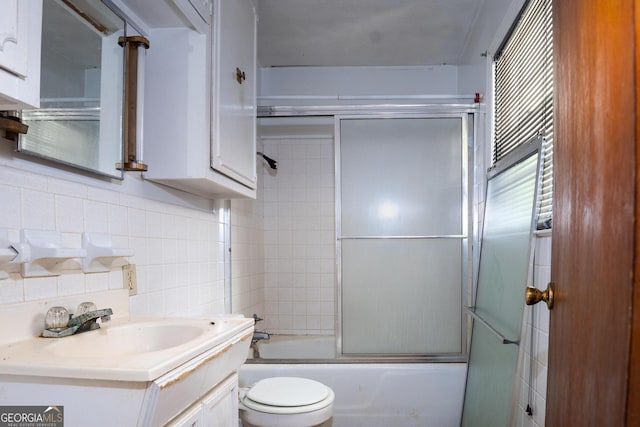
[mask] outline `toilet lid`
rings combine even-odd
[[[304,378],[292,377],[273,377],[259,381],[249,389],[246,396],[253,401],[264,405],[286,407],[290,407],[311,405],[319,402],[327,398],[330,394],[330,389],[322,383],[312,380]]]

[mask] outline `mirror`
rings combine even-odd
[[[53,0],[43,2],[42,60],[41,83],[41,109],[22,110],[22,121],[29,126],[28,133],[21,136],[18,145],[19,151],[111,177],[122,179],[122,172],[116,169],[115,164],[121,161],[123,133],[122,128],[123,104],[124,50],[118,43],[118,38],[125,35],[125,21],[113,12],[99,0]]]

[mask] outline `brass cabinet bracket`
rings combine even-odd
[[[142,36],[130,36],[128,37],[122,36],[118,38],[118,44],[123,47],[130,44],[136,49],[141,45],[148,49],[150,46],[149,40]]]
[[[23,123],[19,117],[6,115],[8,116],[0,116],[0,130],[5,130],[5,138],[10,140],[17,141],[18,138],[18,134],[27,134],[29,126]]]
[[[133,36],[129,37],[120,37],[118,43],[125,48],[125,88],[124,101],[125,105],[123,121],[124,133],[124,151],[123,156],[124,162],[115,164],[118,170],[129,171],[138,171],[143,172],[148,170],[148,166],[137,159],[138,146],[137,141],[137,123],[138,111],[137,107],[138,77],[138,48],[142,45],[145,49],[149,49],[149,40],[141,36]]]
[[[553,309],[554,301],[554,294],[553,283],[549,283],[546,290],[542,291],[536,288],[532,287],[527,287],[525,293],[525,301],[527,305],[534,305],[543,300],[546,303],[549,310]]]
[[[246,76],[244,71],[243,71],[237,67],[236,68],[236,79],[239,84],[242,84],[243,81],[246,80]]]
[[[26,134],[28,130],[28,125],[24,124],[19,117],[10,116],[0,117],[0,129],[8,132],[12,132],[18,134]]]

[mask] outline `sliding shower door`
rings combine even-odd
[[[424,356],[460,355],[463,351],[462,314],[462,297],[467,281],[469,213],[467,200],[468,184],[468,144],[470,140],[470,119],[466,113],[457,116],[341,117],[336,118],[337,194],[337,242],[339,265],[339,345],[342,355],[401,355]]]

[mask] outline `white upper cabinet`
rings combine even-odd
[[[25,108],[39,107],[40,97],[40,64],[41,42],[42,0],[2,0],[0,16],[0,110],[15,110]]]
[[[172,0],[174,4],[178,7],[190,24],[198,31],[202,33],[206,33],[209,31],[209,27],[211,23],[211,18],[213,3],[212,5],[213,0]]]
[[[212,158],[212,167],[251,188],[255,188],[257,183],[256,168],[256,15],[252,0],[217,0],[214,14],[215,22],[214,45],[214,87],[213,94],[214,104],[212,120],[213,125]]]
[[[148,165],[145,179],[212,199],[255,198],[257,184],[256,167],[256,13],[252,0],[212,0],[212,15],[208,32],[200,32],[198,18],[188,20],[190,25],[149,27],[150,48],[146,52],[144,112],[144,163]],[[208,0],[172,0],[183,7],[191,5],[191,12],[207,10]],[[141,20],[146,17],[140,12]]]

